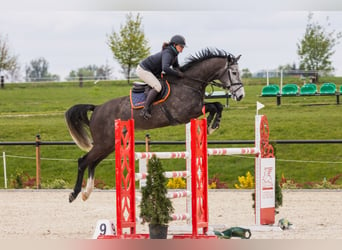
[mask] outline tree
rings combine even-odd
[[[26,75],[27,81],[35,81],[54,80],[59,80],[59,78],[57,75],[53,75],[48,72],[48,70],[49,64],[45,58],[41,57],[40,58],[33,60],[31,60],[30,65],[26,67],[25,72],[26,70]]]
[[[242,68],[242,78],[251,78],[252,76],[252,74],[248,68],[244,68],[243,70]]]
[[[111,68],[107,65],[103,65],[99,67],[95,65],[88,65],[88,66],[80,68],[76,70],[72,70],[69,74],[68,79],[77,78],[82,75],[82,77],[86,79],[87,78],[98,80],[99,79],[108,79],[110,76],[112,72]]]
[[[142,219],[142,224],[148,221],[149,225],[150,239],[161,238],[166,238],[167,234],[167,226],[171,219],[171,215],[174,211],[174,208],[170,199],[167,195],[166,178],[164,175],[164,169],[160,160],[154,155],[148,162],[147,170],[146,185],[141,188],[142,192],[142,197],[140,203],[140,216]],[[158,237],[162,235],[164,237]],[[165,230],[163,234],[161,233]]]
[[[296,65],[294,62],[292,65],[288,63],[289,64],[283,65],[279,65],[278,68],[279,71],[283,70],[284,71],[295,71],[296,69]]]
[[[126,15],[126,24],[121,27],[120,33],[113,32],[108,38],[108,44],[113,53],[114,57],[120,64],[127,79],[127,83],[129,84],[132,72],[133,69],[137,66],[139,62],[150,54],[150,48],[146,39],[145,40],[145,35],[141,26],[142,19],[138,13],[135,19],[131,13],[130,13]]]
[[[313,21],[313,13],[309,13],[308,18],[308,22],[305,33],[303,38],[297,45],[297,52],[300,59],[300,63],[299,68],[302,70],[308,70],[323,71],[326,75],[334,71],[334,67],[332,65],[331,56],[335,53],[334,48],[339,42],[338,42],[342,35],[341,32],[336,33],[335,30],[327,31],[325,27],[316,22]],[[327,26],[330,26],[329,19],[327,16]]]
[[[15,72],[19,69],[18,60],[16,55],[11,55],[7,36],[1,36],[1,33],[0,36],[0,73],[1,75],[2,71],[7,71],[11,74],[13,74]]]

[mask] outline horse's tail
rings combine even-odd
[[[72,106],[69,110],[68,109],[65,113],[65,117],[67,125],[71,136],[77,145],[83,150],[88,152],[92,147],[92,143],[89,131],[89,124],[90,122],[88,116],[88,111],[94,111],[94,110],[96,106],[91,104],[80,104]]]

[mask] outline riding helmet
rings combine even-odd
[[[171,38],[170,43],[177,44],[184,46],[186,46],[185,38],[183,36],[179,35],[175,35]]]

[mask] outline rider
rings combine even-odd
[[[161,85],[158,79],[161,77],[161,74],[172,75],[182,78],[184,77],[184,73],[178,70],[179,66],[178,59],[178,54],[181,53],[186,45],[184,36],[179,35],[174,35],[171,39],[169,43],[164,43],[161,51],[155,54],[148,57],[139,63],[137,67],[136,72],[139,78],[152,87],[147,96],[144,107],[140,114],[142,116],[147,120],[151,117],[151,105],[153,101],[161,90]]]

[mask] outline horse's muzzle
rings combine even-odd
[[[244,96],[242,95],[238,96],[236,96],[236,101],[241,101],[242,100]]]

